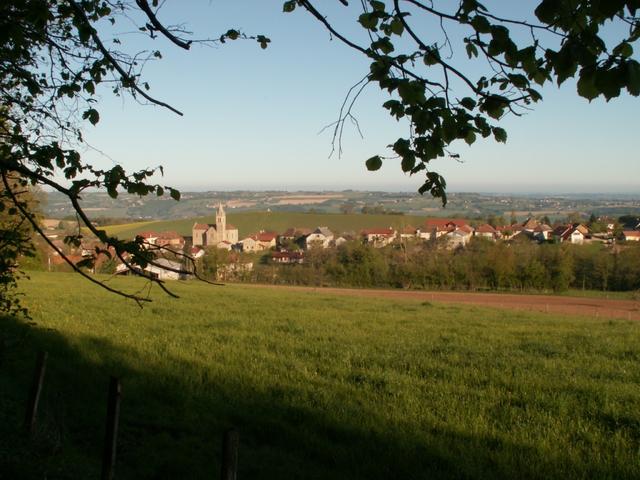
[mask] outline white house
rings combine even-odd
[[[475,230],[474,235],[481,238],[485,238],[489,240],[495,240],[497,235],[497,231],[489,224],[485,224],[478,226]]]
[[[458,228],[446,234],[447,241],[448,247],[454,248],[460,246],[465,246],[469,242],[472,237],[472,233],[466,229]]]
[[[371,244],[375,247],[380,247],[388,245],[393,242],[397,234],[396,230],[391,227],[387,228],[378,228],[363,230],[362,235],[367,243]]]
[[[314,247],[328,248],[334,239],[334,233],[326,227],[318,227],[311,233],[305,237],[305,248],[308,249]]]

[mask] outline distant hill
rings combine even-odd
[[[326,226],[336,233],[351,232],[358,233],[361,229],[377,227],[389,227],[400,228],[410,225],[418,227],[424,223],[426,217],[409,215],[379,215],[282,212],[240,212],[227,214],[227,223],[236,226],[239,230],[240,238],[262,230],[272,230],[280,233],[291,227],[303,227],[314,228],[318,226]],[[175,231],[182,235],[191,235],[193,223],[215,223],[215,215],[177,220],[141,222],[102,227],[110,234],[117,235],[121,238],[133,238],[135,234],[144,231]]]

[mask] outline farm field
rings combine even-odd
[[[124,383],[116,478],[218,478],[221,431],[233,425],[240,430],[239,479],[304,479],[593,478],[628,479],[640,477],[640,417],[640,322],[506,310],[410,298],[352,297],[324,292],[183,283],[171,284],[181,299],[171,299],[154,290],[154,302],[142,308],[109,294],[71,274],[34,273],[22,284],[34,323],[4,318],[0,330],[5,347],[0,365],[0,478],[99,478],[108,375],[117,375]],[[18,433],[37,348],[50,352],[37,435],[29,443]],[[145,288],[137,279],[116,279],[114,285],[131,290]]]
[[[379,215],[281,212],[249,212],[227,213],[227,222],[237,227],[241,237],[263,230],[272,230],[278,232],[282,232],[291,227],[301,227],[314,228],[320,226],[326,226],[337,233],[352,231],[357,234],[361,230],[367,228],[392,226],[398,228],[410,225],[417,227],[424,224],[426,217],[406,215]],[[119,236],[123,238],[132,238],[135,234],[145,230],[164,231],[175,231],[182,235],[191,235],[193,223],[215,223],[215,212],[210,216],[177,220],[143,222],[102,227],[110,234]]]

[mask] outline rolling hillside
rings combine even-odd
[[[228,224],[235,225],[239,230],[240,238],[261,230],[270,230],[281,232],[290,227],[303,227],[314,228],[318,226],[326,226],[336,233],[349,232],[358,232],[363,229],[367,228],[392,226],[396,228],[401,228],[408,225],[421,226],[426,218],[421,216],[396,215],[331,214],[286,212],[264,212],[249,212],[229,213],[227,217]],[[124,224],[104,227],[108,233],[120,236],[122,238],[130,238],[139,232],[151,230],[156,231],[175,231],[183,235],[191,235],[192,227],[195,222],[202,223],[215,223],[215,214],[211,216],[173,220]]]

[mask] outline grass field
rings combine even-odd
[[[315,292],[295,293],[235,286],[216,287],[195,283],[175,283],[180,301],[160,295],[142,310],[69,274],[37,274],[23,285],[35,324],[2,318],[0,328],[6,345],[0,366],[0,478],[99,479],[107,382],[112,373],[123,379],[123,398],[116,479],[218,478],[221,431],[235,425],[241,432],[239,479],[499,479],[640,478],[640,323],[587,319],[419,302],[341,297]],[[37,348],[50,352],[38,434],[30,443],[18,433]],[[133,279],[121,279],[118,286],[135,290],[143,285]]]
[[[337,234],[350,231],[357,233],[364,228],[383,227],[391,226],[398,228],[410,225],[418,227],[424,224],[425,217],[398,215],[382,215],[344,214],[280,212],[241,212],[227,214],[227,222],[237,227],[241,237],[263,230],[272,230],[280,233],[291,227],[301,227],[314,228],[320,226],[327,226]],[[194,222],[203,223],[215,223],[215,214],[211,216],[179,220],[144,222],[103,227],[109,234],[118,235],[122,238],[131,238],[137,233],[147,230],[162,231],[176,231],[182,235],[191,235]]]

